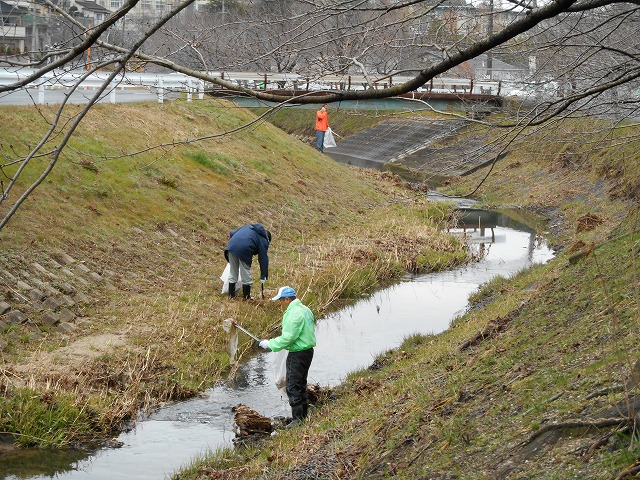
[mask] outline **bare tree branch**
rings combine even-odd
[[[67,10],[49,0],[44,0],[70,33],[62,42],[19,57],[7,57],[3,64],[15,70],[33,68],[11,85],[0,85],[0,93],[10,93],[51,79],[81,65],[84,69],[38,143],[25,154],[10,151],[0,167],[7,178],[0,197],[0,206],[8,202],[24,172],[33,166],[32,158],[49,157],[48,165],[10,207],[1,213],[0,231],[23,202],[52,170],[79,124],[112,83],[124,78],[126,70],[144,65],[148,72],[177,72],[230,92],[277,104],[319,104],[350,100],[381,99],[412,93],[442,75],[460,76],[473,81],[492,76],[494,59],[518,67],[518,85],[532,92],[532,99],[519,107],[515,117],[496,125],[504,129],[505,135],[491,147],[497,152],[505,151],[516,136],[566,117],[588,113],[621,121],[638,115],[640,96],[637,91],[640,74],[640,0],[557,0],[539,3],[533,0],[511,0],[498,11],[486,5],[451,5],[445,1],[409,0],[384,4],[376,0],[325,0],[317,3],[306,0],[227,0],[219,10],[213,1],[209,12],[185,10],[194,0],[184,1],[150,23],[136,16],[140,0],[128,0],[102,23],[89,28]],[[304,91],[268,90],[222,78],[218,73],[235,71],[291,73],[310,82],[328,75],[362,75],[365,80],[352,89]],[[63,123],[61,110],[71,94],[90,73],[106,67],[112,69],[81,112]],[[197,139],[180,139],[171,145],[154,145],[125,155],[207,139],[213,135],[203,135]],[[59,135],[60,143],[48,152],[46,146]],[[486,65],[483,73],[471,63],[480,60]],[[401,75],[409,80],[391,84]],[[88,60],[90,48],[93,66]]]

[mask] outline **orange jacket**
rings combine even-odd
[[[325,131],[329,128],[328,117],[328,112],[322,110],[318,110],[316,113],[316,121],[315,130],[323,131],[327,132]]]

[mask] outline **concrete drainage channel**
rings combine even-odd
[[[377,355],[400,345],[404,338],[414,334],[437,334],[447,329],[454,318],[464,312],[469,294],[498,274],[507,277],[534,263],[544,263],[554,256],[540,236],[523,225],[519,226],[506,216],[474,210],[467,214],[468,226],[453,230],[452,234],[463,236],[475,252],[482,252],[480,261],[458,269],[412,277],[363,299],[354,305],[318,320],[317,331],[318,344],[309,376],[309,383],[332,387],[341,383],[348,373],[370,366]],[[285,394],[276,387],[272,370],[275,353],[258,352],[239,368],[235,378],[207,391],[205,396],[173,404],[138,422],[135,430],[121,435],[116,439],[121,448],[103,449],[89,455],[85,452],[53,452],[22,450],[4,456],[0,468],[0,477],[11,480],[56,478],[61,480],[74,479],[155,479],[166,477],[187,464],[197,455],[231,445],[235,437],[232,408],[241,403],[270,418],[289,415],[290,411]],[[478,218],[493,219],[494,224],[478,226]]]

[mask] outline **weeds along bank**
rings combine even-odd
[[[582,121],[555,125],[554,132],[532,130],[487,177],[488,168],[454,182],[447,193],[462,194],[477,188],[484,202],[494,207],[519,205],[546,214],[558,257],[547,265],[533,267],[508,280],[498,277],[472,296],[472,310],[454,321],[451,329],[436,336],[416,336],[375,360],[379,368],[356,372],[341,386],[337,399],[316,409],[302,428],[281,432],[265,444],[250,448],[220,451],[175,474],[174,478],[237,478],[302,479],[317,471],[316,478],[605,479],[636,478],[640,453],[637,422],[640,353],[637,338],[640,321],[640,216],[637,203],[639,160],[636,128],[605,129],[605,124]]]
[[[279,286],[290,283],[318,315],[406,272],[439,269],[465,261],[465,249],[439,231],[450,213],[445,206],[427,204],[423,193],[408,190],[396,178],[339,165],[267,123],[251,124],[252,113],[215,101],[189,103],[178,101],[164,104],[96,106],[82,124],[47,180],[35,190],[1,234],[0,286],[8,312],[1,316],[0,430],[20,445],[63,446],[106,437],[141,410],[198,393],[226,374],[230,367],[222,321],[229,316],[258,335],[271,336],[279,326],[281,312],[254,291],[255,301],[231,301],[220,294],[220,276],[225,265],[222,253],[230,230],[242,224],[261,221],[273,234],[265,298],[271,298]],[[0,122],[14,127],[3,130],[0,142],[4,159],[19,158],[38,142],[54,115],[53,108],[0,108]],[[34,157],[11,196],[15,197],[40,175],[50,158]],[[77,109],[68,107],[51,142],[53,147]],[[15,164],[4,169],[9,175],[19,167]]]

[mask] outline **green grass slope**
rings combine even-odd
[[[640,165],[637,127],[627,125],[612,131],[606,122],[571,121],[550,129],[531,129],[522,141],[510,144],[510,155],[496,165],[452,182],[447,193],[462,194],[478,188],[482,201],[495,207],[516,205],[548,215],[550,234],[559,254],[551,263],[525,270],[511,279],[496,278],[471,297],[473,309],[454,321],[450,329],[436,336],[416,336],[375,360],[376,368],[354,373],[337,392],[338,398],[318,407],[303,426],[279,434],[260,446],[219,452],[175,474],[174,478],[267,478],[271,479],[338,478],[367,479],[397,478],[446,479],[610,479],[637,478],[640,468],[640,453],[637,410],[640,405],[640,349],[637,338],[640,325],[640,212],[637,205]]]
[[[223,252],[230,230],[246,223],[261,222],[273,233],[269,279],[264,289],[267,300],[285,283],[293,286],[318,315],[408,271],[436,270],[465,260],[466,253],[460,244],[439,232],[449,213],[445,206],[427,204],[423,193],[407,190],[398,179],[341,166],[268,123],[256,122],[253,114],[226,102],[210,101],[96,106],[81,124],[52,171],[0,233],[0,285],[4,303],[12,309],[0,317],[0,430],[22,445],[62,446],[115,432],[141,409],[151,408],[167,400],[193,396],[222,377],[231,367],[222,321],[229,316],[258,335],[270,335],[278,329],[281,313],[253,288],[254,301],[231,301],[220,294]],[[5,126],[0,135],[4,184],[54,121],[54,107],[0,107],[0,122]],[[51,152],[80,108],[66,107],[41,154],[33,157],[0,209],[2,215],[51,162]],[[241,338],[240,356],[250,347],[246,339]],[[11,312],[23,314],[17,322]]]

